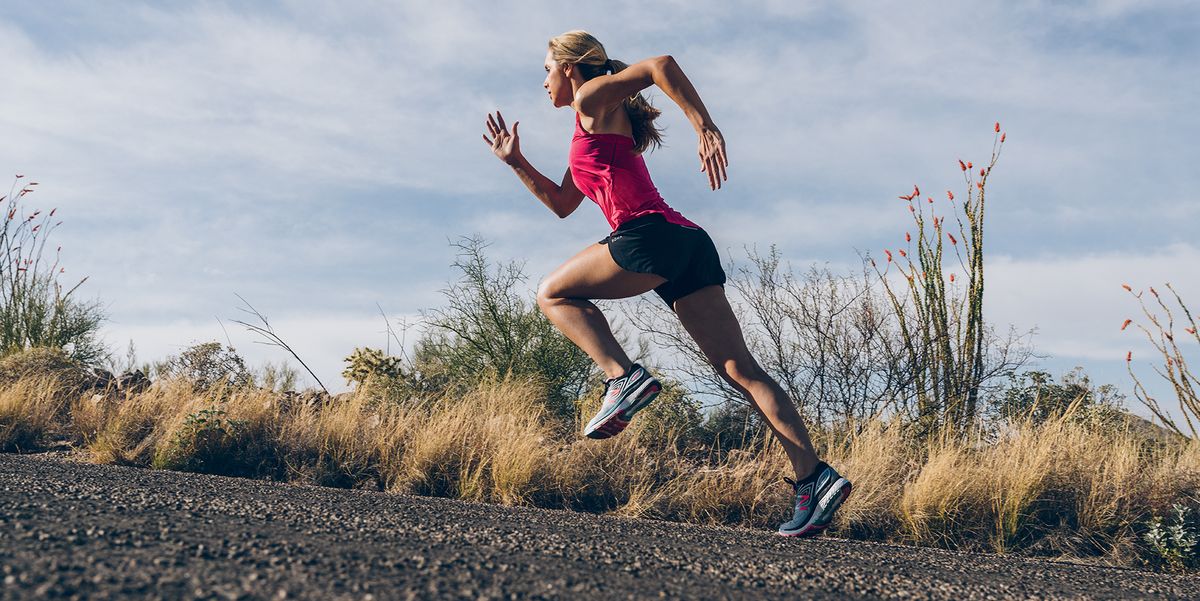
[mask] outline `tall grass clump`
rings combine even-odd
[[[37,190],[38,182],[24,182],[24,175],[17,175],[8,194],[0,197],[0,202],[4,202],[3,224],[0,228],[0,356],[34,347],[61,347],[75,360],[92,365],[107,357],[108,352],[98,337],[98,328],[105,318],[99,301],[81,301],[74,297],[77,290],[88,278],[83,278],[67,289],[59,280],[65,269],[60,263],[61,245],[55,248],[53,260],[44,257],[46,244],[51,234],[63,221],[51,221],[58,209],[54,208],[44,215],[41,209],[27,210],[25,199]]]
[[[23,378],[0,389],[0,452],[19,452],[37,447],[55,430],[61,425],[64,402],[60,389],[61,385],[55,377],[42,375]]]
[[[390,490],[512,504],[525,503],[535,492],[547,468],[555,435],[539,396],[542,391],[536,379],[484,380],[465,395],[439,397],[421,418],[421,426],[409,429],[401,452],[382,469]]]

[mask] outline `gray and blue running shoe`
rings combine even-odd
[[[799,482],[784,478],[794,489],[793,518],[779,527],[778,534],[785,536],[804,537],[818,534],[828,526],[835,512],[850,494],[852,489],[851,482],[821,460],[812,475]]]
[[[634,363],[625,374],[617,378],[605,381],[606,390],[602,406],[599,411],[589,422],[583,431],[586,436],[595,439],[602,439],[614,436],[624,430],[636,412],[647,406],[659,393],[662,389],[660,382],[651,376],[648,371],[638,364]]]

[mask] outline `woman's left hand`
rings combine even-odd
[[[701,171],[707,173],[711,190],[720,189],[722,181],[727,181],[726,168],[728,164],[724,140],[722,135],[715,125],[703,126],[699,131],[699,147],[698,152],[701,164]]]

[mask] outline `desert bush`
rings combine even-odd
[[[199,390],[210,390],[228,384],[234,388],[252,385],[254,380],[243,359],[233,347],[227,347],[218,342],[213,341],[191,345],[178,355],[172,355],[156,366],[156,371],[161,377],[178,379],[192,383]]]
[[[14,352],[0,359],[0,385],[14,383],[29,376],[45,376],[53,378],[62,390],[69,394],[89,388],[96,382],[96,378],[88,367],[73,358],[65,351],[58,347],[32,347],[21,351]]]
[[[454,266],[461,272],[461,278],[442,291],[448,303],[446,307],[422,312],[427,329],[416,345],[414,354],[413,377],[418,380],[432,380],[466,391],[482,377],[502,378],[507,375],[523,378],[534,377],[542,380],[545,393],[540,398],[552,415],[570,419],[574,401],[586,387],[596,368],[590,358],[554,327],[535,304],[532,293],[524,294],[522,285],[526,278],[521,265],[514,263],[492,265],[483,252],[487,245],[480,238],[464,238],[454,244],[459,250]]]
[[[299,375],[298,371],[289,366],[285,361],[277,364],[267,361],[252,373],[252,379],[256,387],[277,392],[295,391]]]
[[[367,347],[358,347],[343,360],[348,364],[341,374],[348,384],[354,384],[357,390],[364,394],[397,402],[406,402],[415,397],[424,396],[444,390],[448,387],[448,383],[440,379],[436,381],[417,369],[409,366],[403,357],[388,355],[384,351]]]
[[[1121,421],[1124,397],[1115,386],[1108,384],[1094,387],[1082,367],[1077,367],[1064,375],[1058,384],[1048,372],[1031,370],[1018,375],[1010,373],[1008,386],[988,401],[990,417],[1002,421],[1019,421],[1029,419],[1036,423],[1041,423],[1068,413],[1075,419],[1084,419],[1115,424]]]

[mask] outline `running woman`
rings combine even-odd
[[[589,299],[619,299],[654,290],[675,314],[721,377],[746,397],[772,429],[788,456],[797,479],[785,478],[794,488],[793,517],[777,531],[786,536],[811,536],[823,530],[851,490],[851,483],[817,457],[805,426],[790,397],[752,357],[724,291],[725,276],[714,244],[706,231],[667,205],[650,179],[642,154],[648,147],[661,145],[662,135],[652,121],[661,114],[640,94],[643,89],[655,84],[677,103],[697,131],[700,166],[714,192],[727,180],[725,141],[689,80],[674,59],[667,54],[630,65],[609,58],[601,42],[585,31],[574,29],[551,39],[544,63],[547,74],[543,84],[554,107],[570,106],[576,114],[568,167],[559,185],[535,169],[520,151],[517,121],[510,132],[500,112],[488,115],[484,139],[496,156],[510,166],[533,194],[560,219],[572,214],[586,196],[598,204],[613,231],[571,258],[540,282],[537,304],[552,323],[598,364],[608,377],[602,407],[583,430],[589,438],[616,436],[661,391],[661,384],[642,366],[632,362],[615,338],[605,317]]]

